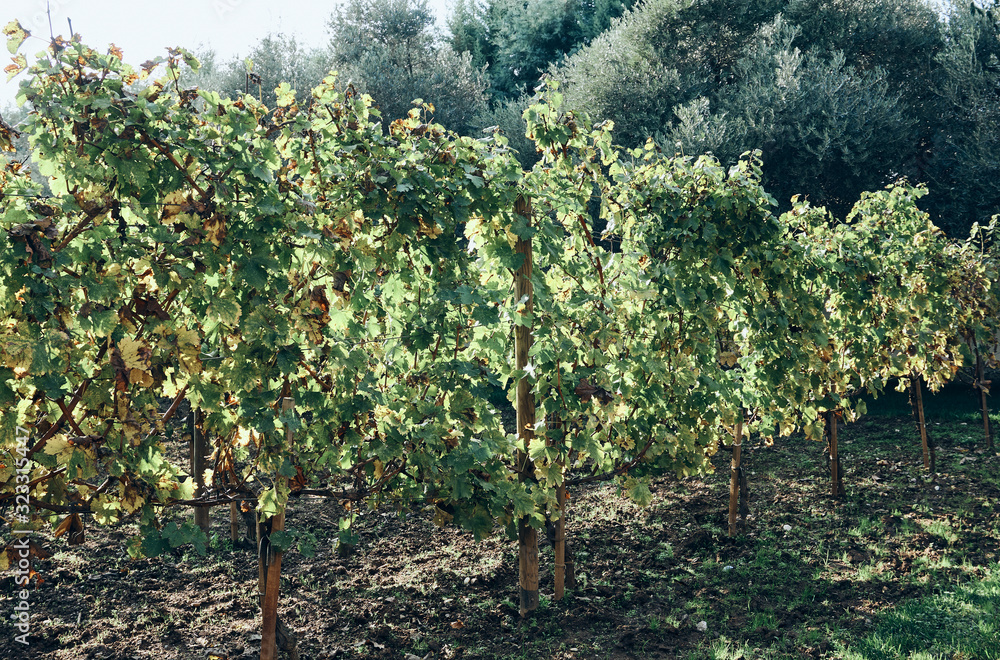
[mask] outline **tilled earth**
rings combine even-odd
[[[1000,560],[1000,459],[984,450],[980,430],[972,422],[950,421],[930,426],[938,445],[938,475],[924,473],[912,423],[906,418],[868,418],[840,431],[847,497],[832,499],[823,445],[798,438],[782,439],[777,446],[751,448],[745,462],[751,495],[745,530],[733,540],[727,536],[729,453],[715,456],[716,473],[693,479],[664,478],[654,483],[654,504],[643,509],[624,499],[611,484],[573,491],[566,528],[575,560],[577,584],[560,602],[552,599],[552,551],[542,543],[540,609],[523,622],[517,614],[517,546],[500,532],[480,543],[456,529],[435,527],[431,513],[366,512],[354,523],[361,539],[355,554],[344,558],[333,549],[342,510],[334,501],[294,501],[285,526],[310,530],[321,542],[312,559],[292,551],[283,558],[280,616],[296,634],[301,660],[340,658],[637,658],[712,657],[713,650],[738,647],[764,657],[835,657],[838,649],[867,634],[879,612],[944,585],[975,580]],[[0,658],[50,660],[256,658],[260,647],[255,553],[218,540],[205,558],[188,548],[154,559],[130,561],[124,549],[133,528],[104,529],[88,526],[85,544],[70,548],[62,538],[42,544],[56,555],[35,565],[42,581],[31,592],[30,646],[17,645],[9,617],[16,588],[9,573],[0,579],[4,613],[0,627]],[[212,512],[219,539],[228,539],[228,509]]]

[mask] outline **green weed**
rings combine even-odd
[[[928,658],[959,658],[993,660],[1000,658],[1000,565],[996,565],[985,579],[928,597],[906,602],[878,616],[874,632],[849,648],[840,647],[845,660],[886,660]]]

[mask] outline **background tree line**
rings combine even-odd
[[[524,133],[523,112],[543,76],[558,81],[569,107],[588,113],[594,120],[612,119],[621,145],[635,148],[652,136],[663,148],[690,155],[710,152],[728,164],[752,148],[763,151],[764,183],[783,207],[798,193],[842,216],[865,190],[877,189],[902,178],[931,188],[921,204],[939,226],[961,235],[973,221],[985,221],[1000,209],[1000,0],[956,1],[946,5],[927,0],[458,0],[442,35],[425,0],[346,0],[326,19],[331,40],[321,48],[305,48],[285,34],[268,34],[243,57],[224,63],[211,51],[199,53],[204,68],[189,83],[232,94],[247,89],[247,69],[260,76],[259,91],[270,106],[276,84],[286,80],[302,96],[331,69],[339,71],[341,82],[373,96],[385,123],[405,115],[417,97],[435,106],[434,120],[462,134],[476,135],[493,126],[503,131],[525,167],[537,158]]]

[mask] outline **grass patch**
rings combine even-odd
[[[877,617],[874,632],[856,644],[842,650],[846,660],[928,660],[942,658],[953,660],[995,660],[1000,657],[1000,564],[993,566],[985,579],[934,595],[909,601],[884,612]]]

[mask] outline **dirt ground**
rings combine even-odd
[[[847,497],[832,499],[823,445],[797,438],[750,450],[745,461],[751,496],[746,530],[734,539],[726,536],[729,454],[715,456],[716,473],[693,479],[662,478],[654,484],[654,504],[643,509],[624,499],[611,484],[572,492],[567,527],[578,583],[560,602],[552,599],[552,551],[542,542],[540,609],[523,622],[517,614],[517,544],[499,533],[479,543],[456,529],[435,527],[430,512],[367,511],[354,523],[361,539],[355,554],[343,558],[334,549],[341,507],[328,501],[294,501],[285,526],[309,530],[321,541],[312,559],[292,550],[284,556],[279,614],[296,634],[301,660],[341,658],[523,658],[838,657],[838,651],[869,632],[878,613],[947,585],[974,581],[1000,560],[1000,459],[984,451],[980,428],[958,419],[932,425],[940,471],[935,477],[924,473],[912,423],[907,418],[868,418],[840,431]],[[31,620],[30,646],[17,645],[9,617],[16,588],[10,573],[1,577],[0,658],[14,660],[251,659],[259,653],[256,556],[228,542],[228,509],[213,510],[214,545],[204,558],[187,547],[155,559],[131,561],[124,550],[132,528],[102,529],[89,524],[84,545],[70,548],[63,538],[43,543],[55,556],[36,565],[42,581],[30,594]]]

